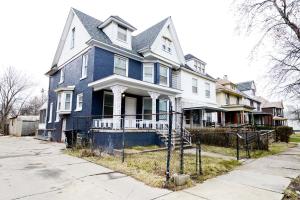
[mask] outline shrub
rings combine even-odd
[[[293,128],[288,126],[279,126],[275,128],[276,132],[276,141],[279,141],[288,143],[289,139],[289,138],[293,133]]]

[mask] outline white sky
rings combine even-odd
[[[110,15],[118,15],[130,23],[138,29],[136,33],[140,32],[160,21],[168,16],[172,17],[184,54],[191,53],[207,63],[207,72],[216,78],[227,74],[230,80],[234,82],[239,82],[251,80],[255,80],[258,90],[258,94],[266,96],[269,94],[263,89],[266,82],[263,76],[267,70],[262,61],[255,62],[256,64],[249,65],[249,54],[256,41],[253,37],[239,36],[235,30],[236,24],[236,19],[233,15],[234,13],[230,10],[231,0],[206,1],[202,0],[177,1],[173,0],[153,0],[149,1],[133,0],[110,0],[106,1],[78,0],[50,0],[52,1],[30,0],[23,1],[17,0],[10,0],[0,2],[0,68],[7,66],[13,66],[30,74],[37,85],[36,92],[40,91],[42,87],[48,89],[48,79],[44,74],[50,68],[70,7],[73,7],[86,13],[103,21]]]

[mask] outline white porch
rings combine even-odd
[[[92,122],[92,127],[98,129],[115,130],[122,129],[122,128],[135,130],[140,129],[168,129],[168,117],[169,107],[172,106],[172,111],[177,111],[176,106],[176,95],[181,94],[180,90],[138,80],[118,75],[113,75],[106,78],[90,83],[88,87],[92,87],[95,92],[100,91],[104,91],[103,100],[102,112],[98,118],[94,118]],[[174,128],[176,124],[176,117],[173,117],[172,127]],[[111,101],[108,103],[104,100]]]

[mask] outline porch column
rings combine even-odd
[[[155,129],[156,127],[156,101],[160,95],[159,93],[148,91],[148,93],[150,96],[152,100],[152,128]]]
[[[172,111],[176,111],[175,102],[175,97],[173,96],[169,96],[170,102],[172,106]],[[172,128],[175,129],[176,129],[176,124],[175,121],[176,123],[177,114],[176,113],[174,114],[173,112],[172,124]]]
[[[225,112],[220,111],[222,112],[220,112],[221,116],[221,125],[224,126],[225,126]]]
[[[114,95],[113,102],[113,128],[115,129],[119,129],[121,126],[120,122],[121,116],[121,111],[122,93],[128,88],[123,86],[117,85],[114,86],[111,87],[111,88]]]

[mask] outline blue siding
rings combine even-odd
[[[172,69],[169,69],[169,87],[172,87],[172,71],[173,73]]]
[[[114,53],[96,47],[94,48],[95,53],[94,64],[94,81],[100,79],[104,78],[108,76],[113,75],[114,63]]]
[[[142,63],[138,61],[131,59],[129,59],[129,66],[128,73],[128,77],[133,78],[138,80],[142,80],[143,68],[142,70],[143,66]]]
[[[160,68],[160,64],[159,63],[155,63],[154,66],[154,82],[155,84],[159,84],[159,80]]]

